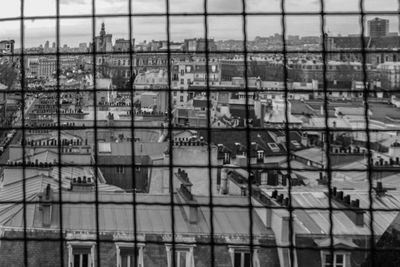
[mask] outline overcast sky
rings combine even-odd
[[[60,19],[60,41],[61,45],[77,46],[80,42],[89,42],[92,38],[92,19]],[[208,36],[217,40],[243,38],[243,20],[241,16],[208,16]],[[166,39],[166,16],[141,16],[132,18],[133,37],[138,41]],[[175,16],[170,18],[170,31],[172,40],[180,41],[186,38],[204,37],[204,16]],[[37,46],[48,40],[52,43],[56,38],[56,23],[54,19],[25,20],[25,47]],[[20,2],[16,0],[4,1],[0,10],[0,39],[15,39],[18,48],[20,44],[20,21],[4,21],[4,18],[20,17]],[[248,15],[247,20],[247,38],[251,40],[258,36],[268,36],[282,31],[280,16],[260,16]],[[320,16],[288,16],[286,20],[287,35],[320,35]],[[326,30],[333,35],[341,34],[343,35],[360,33],[360,16],[326,16]],[[106,31],[113,34],[113,38],[129,38],[129,22],[127,17],[110,18],[98,17],[96,21],[96,34],[98,34],[102,22],[106,23]],[[25,0],[24,16],[56,16],[56,0]],[[92,0],[60,0],[60,15],[92,14]],[[166,14],[166,0],[132,0],[132,13],[137,14],[149,13]],[[128,0],[96,0],[96,15],[128,13]],[[208,0],[208,12],[242,12],[242,0]],[[246,12],[272,12],[280,10],[280,0],[246,0]],[[286,12],[320,11],[320,0],[285,0]],[[170,12],[203,12],[203,0],[170,0]],[[325,0],[325,11],[358,11],[359,5],[359,0]],[[393,11],[398,10],[398,0],[364,0],[365,11]],[[381,17],[390,19],[390,31],[398,31],[398,17]],[[370,19],[375,16],[367,16],[366,19]]]

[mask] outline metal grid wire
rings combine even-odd
[[[2,18],[0,21],[20,21],[21,53],[14,55],[20,58],[21,72],[20,80],[22,99],[30,92],[26,84],[25,61],[27,56],[36,55],[25,51],[25,21],[36,19],[56,19],[56,53],[40,53],[44,56],[56,56],[57,68],[57,83],[56,90],[49,90],[48,93],[56,93],[57,107],[61,111],[60,64],[60,57],[67,55],[85,55],[89,53],[72,53],[60,51],[60,19],[91,18],[93,49],[90,53],[93,61],[93,76],[96,77],[97,57],[103,55],[129,54],[130,59],[129,74],[134,73],[133,59],[135,55],[148,52],[134,51],[132,43],[134,28],[132,21],[133,17],[166,17],[166,26],[167,44],[171,42],[171,17],[180,16],[201,16],[204,20],[205,51],[199,52],[206,57],[206,75],[207,119],[207,127],[190,127],[191,129],[207,131],[208,165],[200,165],[193,162],[192,166],[175,164],[173,154],[174,144],[173,131],[185,128],[173,125],[172,94],[180,89],[172,89],[170,61],[176,52],[170,50],[169,45],[166,53],[153,51],[150,53],[167,55],[167,62],[168,87],[164,89],[170,94],[167,114],[169,138],[169,177],[169,183],[173,185],[174,168],[196,167],[208,169],[209,189],[209,204],[197,204],[210,209],[210,234],[210,240],[206,242],[198,241],[194,244],[210,245],[211,266],[215,266],[217,256],[214,247],[218,245],[214,239],[214,208],[219,207],[230,208],[235,207],[247,209],[249,213],[250,226],[248,230],[250,251],[254,251],[253,234],[253,217],[254,207],[252,203],[253,193],[251,182],[248,178],[248,206],[215,204],[212,190],[212,169],[219,167],[212,164],[211,155],[212,129],[211,125],[210,98],[215,89],[210,86],[209,77],[209,17],[238,16],[242,17],[243,50],[235,51],[213,51],[212,54],[244,54],[244,75],[246,99],[246,120],[250,121],[249,102],[249,94],[255,92],[248,84],[248,56],[263,53],[283,55],[283,66],[287,65],[289,55],[304,52],[300,50],[287,50],[286,39],[282,38],[282,50],[270,50],[248,51],[247,46],[248,35],[247,30],[247,20],[249,16],[280,16],[283,37],[287,35],[287,16],[319,16],[321,20],[320,34],[324,37],[326,33],[325,19],[327,15],[337,17],[351,15],[360,17],[361,37],[361,49],[347,49],[347,53],[360,53],[362,57],[363,87],[364,108],[367,157],[367,169],[340,169],[332,166],[329,149],[325,149],[326,159],[326,167],[318,169],[328,175],[327,189],[329,198],[329,220],[330,252],[334,253],[333,215],[334,211],[344,211],[333,206],[332,172],[339,170],[343,172],[359,171],[368,173],[369,189],[369,208],[365,211],[371,214],[369,248],[353,248],[349,251],[360,250],[371,254],[371,266],[375,266],[375,252],[383,250],[375,246],[374,213],[380,210],[373,207],[373,180],[371,174],[377,171],[371,162],[370,134],[378,130],[370,129],[368,114],[368,98],[366,58],[368,53],[374,53],[374,50],[366,49],[365,37],[365,15],[399,15],[397,11],[380,11],[368,12],[364,11],[364,0],[359,0],[359,10],[355,12],[326,12],[324,0],[319,0],[320,12],[286,12],[285,0],[280,0],[280,12],[248,12],[246,8],[246,0],[241,0],[243,11],[226,13],[220,12],[209,12],[209,1],[203,0],[203,12],[181,13],[170,13],[170,0],[165,0],[166,13],[136,13],[132,6],[132,1],[128,1],[130,10],[123,14],[96,14],[96,0],[91,1],[92,10],[90,15],[60,15],[60,0],[56,0],[56,16],[25,16],[25,1],[21,0],[21,16],[13,18]],[[29,261],[28,243],[32,241],[60,241],[60,266],[65,266],[65,236],[63,225],[63,204],[96,204],[96,239],[74,240],[77,241],[92,241],[96,243],[96,266],[101,266],[101,243],[110,241],[101,240],[99,229],[99,206],[117,204],[125,206],[132,205],[134,217],[134,237],[138,236],[136,209],[138,205],[170,206],[172,227],[170,231],[172,240],[168,241],[174,252],[177,245],[190,243],[175,240],[176,228],[176,220],[174,208],[186,205],[175,201],[174,195],[171,191],[169,203],[152,202],[152,203],[137,201],[136,192],[132,192],[133,202],[99,201],[98,180],[95,178],[95,201],[83,202],[67,201],[63,199],[61,170],[58,179],[59,184],[58,199],[52,202],[60,206],[60,223],[59,238],[30,238],[27,226],[27,206],[36,202],[27,199],[25,178],[27,162],[24,156],[22,160],[23,178],[23,199],[22,197],[24,227],[23,238],[1,237],[1,240],[24,242],[24,266],[33,266]],[[130,47],[128,52],[108,52],[96,51],[96,22],[97,18],[128,18]],[[93,126],[65,126],[61,124],[61,114],[57,112],[57,122],[55,126],[35,127],[27,126],[24,112],[22,112],[22,127],[12,126],[3,129],[16,129],[22,131],[22,140],[26,140],[26,131],[33,129],[43,129],[56,130],[61,141],[61,131],[69,129],[94,130],[94,164],[88,165],[95,168],[95,176],[98,177],[98,167],[114,167],[114,164],[98,164],[98,130],[111,128],[97,124],[97,112],[94,113]],[[292,184],[288,182],[287,195],[289,199],[287,207],[270,206],[269,209],[286,209],[289,213],[289,246],[257,244],[257,247],[288,248],[290,252],[290,266],[294,266],[295,250],[313,250],[315,247],[296,246],[293,241],[294,236],[293,215],[295,209],[310,211],[327,209],[315,207],[292,207]],[[322,38],[321,50],[306,52],[312,54],[322,54],[323,68],[323,83],[325,127],[321,130],[327,137],[334,132],[351,132],[355,130],[343,128],[333,128],[328,126],[328,119],[327,56],[336,51],[328,51],[325,38]],[[284,94],[285,106],[285,120],[289,122],[289,93],[297,91],[288,87],[288,71],[284,66],[283,72],[284,89],[280,90]],[[247,141],[247,155],[250,155],[251,142],[250,137],[251,131],[262,130],[273,131],[277,128],[267,127],[251,127],[247,123],[245,127],[233,129],[237,131],[245,131]],[[316,171],[316,168],[297,168],[291,165],[291,152],[288,148],[286,155],[287,167],[276,167],[273,169],[287,171],[289,177],[293,171]],[[62,144],[58,141],[58,167],[86,166],[82,164],[69,164],[62,161]],[[94,93],[93,105],[95,112],[98,107],[96,94],[104,89],[96,88],[96,78],[92,89],[80,90]],[[133,119],[130,129],[133,140],[135,130],[160,129],[152,126],[136,126]],[[289,124],[286,122],[284,129],[286,147],[290,148],[291,141]],[[131,164],[120,166],[135,167],[135,142],[131,141]],[[133,78],[127,88],[118,88],[122,92],[129,92],[133,109]],[[259,168],[251,164],[250,157],[247,157],[247,169],[249,173]],[[26,142],[22,142],[23,155],[26,155]],[[221,134],[232,129],[218,129]],[[112,126],[113,129],[126,129],[126,127]],[[315,130],[304,126],[301,131]],[[331,146],[331,141],[326,138],[327,148]],[[0,204],[17,203],[14,201],[5,201]],[[400,211],[397,209],[383,209],[383,211]],[[23,100],[21,111],[25,111],[25,104]],[[134,257],[135,267],[138,260],[135,253]],[[148,89],[147,91],[160,91],[160,89]],[[135,237],[134,246],[139,245]],[[145,241],[149,243],[161,243],[154,241]],[[171,258],[175,266],[175,257]],[[10,89],[9,93],[17,92]]]

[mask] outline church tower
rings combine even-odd
[[[106,35],[105,28],[105,23],[103,22],[101,27],[100,36],[101,37],[105,38],[103,37]]]

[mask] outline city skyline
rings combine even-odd
[[[146,40],[167,40],[165,8],[164,1],[160,0],[142,1],[143,0],[132,1],[132,37],[139,42]],[[43,0],[37,1],[25,0],[24,16],[38,16],[42,18],[25,20],[25,47],[33,47],[38,46],[46,40],[51,42],[56,40],[56,19],[48,19],[56,14],[55,1]],[[225,12],[234,14],[223,16],[208,15],[208,37],[217,40],[243,40],[243,20],[241,15],[242,3],[238,0],[233,1],[221,0],[208,2],[208,12]],[[263,16],[251,15],[252,12],[280,12],[280,1],[276,0],[269,1],[253,0],[246,0],[246,9],[249,14],[246,20],[246,31],[248,40],[252,40],[257,36],[267,36],[282,32],[281,21],[281,16]],[[92,42],[92,18],[60,18],[60,44],[73,47],[82,42]],[[170,41],[177,41],[190,38],[205,38],[204,16],[171,16],[170,21]],[[321,36],[321,20],[319,14],[315,15],[292,15],[285,17],[287,35],[313,36]],[[7,3],[7,12],[0,10],[0,26],[0,38],[5,39],[13,39],[16,43],[16,48],[20,47],[20,20],[8,20],[20,16],[20,7],[18,1]],[[325,17],[325,31],[333,35],[361,34],[360,16],[340,16],[330,15]],[[120,38],[129,39],[129,17],[97,17],[95,23],[97,36],[103,21],[107,26],[107,32],[113,34],[114,40]],[[91,0],[60,0],[60,16],[81,15],[91,15]],[[105,0],[96,0],[96,15],[115,14],[126,14],[128,9],[128,1],[122,0],[115,1]],[[203,12],[203,1],[192,1],[170,0],[170,13],[186,13]],[[318,12],[320,8],[319,1],[308,0],[298,6],[294,0],[287,0],[285,7],[287,12]],[[340,0],[341,4],[335,3],[334,8],[331,0],[325,0],[325,12],[352,12],[358,9],[357,1],[346,1]],[[385,5],[380,5],[373,1],[364,1],[365,12],[392,11],[399,9],[397,1],[391,0],[385,0]],[[390,21],[389,32],[398,32],[398,17],[393,16],[379,16]],[[366,25],[367,21],[377,16],[372,14],[365,16],[365,34],[367,34]],[[140,16],[149,12],[160,15],[152,16]],[[89,27],[80,27],[85,24]],[[80,31],[75,31],[78,26]]]

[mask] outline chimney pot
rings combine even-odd
[[[277,202],[281,204],[282,204],[284,197],[283,193],[282,195],[281,193],[277,198]]]
[[[287,196],[284,200],[283,205],[285,206],[289,206],[289,199]]]
[[[350,195],[346,195],[343,200],[344,200],[345,203],[349,205],[350,205],[351,201],[351,196]]]

